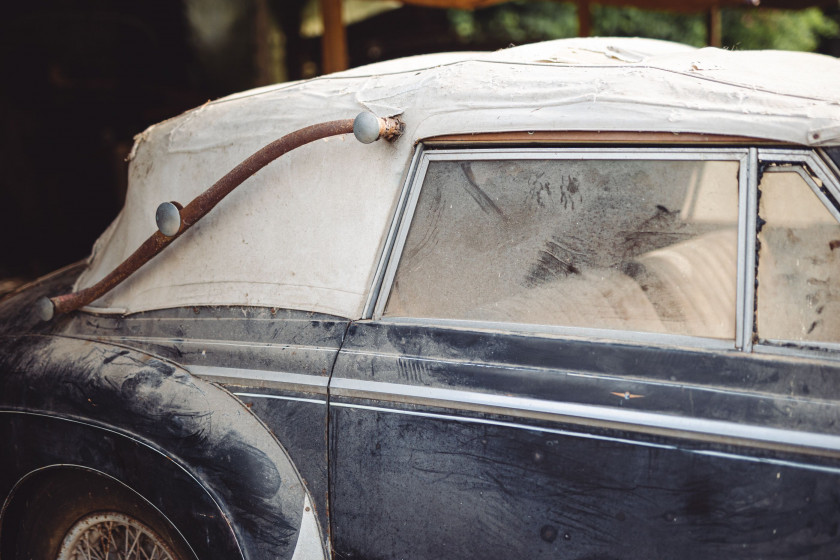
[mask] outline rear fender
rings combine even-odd
[[[284,448],[249,410],[222,388],[200,380],[179,367],[140,352],[98,342],[51,336],[30,335],[0,338],[0,436],[10,452],[0,467],[0,496],[8,496],[13,486],[30,472],[51,465],[67,463],[101,471],[134,489],[163,513],[180,530],[199,557],[274,558],[292,558],[308,499],[301,479]]]

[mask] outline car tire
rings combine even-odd
[[[108,560],[119,558],[130,560],[150,557],[159,560],[193,560],[195,556],[179,534],[154,507],[132,490],[112,478],[84,471],[70,472],[53,476],[35,488],[25,499],[25,506],[16,525],[15,553],[13,557],[17,560],[72,560],[91,557],[100,557]],[[91,549],[98,551],[99,555],[87,553]]]

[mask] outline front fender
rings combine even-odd
[[[46,335],[0,337],[0,433],[9,452],[0,464],[0,491],[7,493],[20,477],[45,464],[72,463],[103,471],[139,491],[175,524],[201,558],[239,556],[238,548],[245,559],[292,558],[304,512],[305,490],[297,471],[283,448],[254,415],[223,389],[194,377],[183,369],[143,353],[98,342]]]

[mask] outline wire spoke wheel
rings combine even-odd
[[[60,548],[57,560],[179,560],[165,541],[150,528],[136,519],[117,512],[99,512],[84,517],[78,521],[68,530]]]

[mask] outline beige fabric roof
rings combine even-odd
[[[553,130],[690,132],[750,136],[804,145],[840,144],[840,60],[805,53],[741,52],[694,48],[658,41],[635,39],[570,39],[525,46],[492,53],[464,53],[424,56],[390,61],[310,80],[253,90],[213,102],[153,127],[139,136],[133,154],[125,209],[97,243],[87,271],[80,277],[77,287],[91,286],[131,253],[154,231],[154,212],[160,201],[188,202],[250,154],[281,135],[317,122],[353,116],[366,109],[383,116],[401,114],[407,131],[396,143],[359,144],[351,137],[337,137],[306,146],[279,159],[247,181],[199,223],[119,287],[92,305],[102,310],[137,311],[183,305],[228,304],[293,308],[360,318],[393,210],[417,140],[439,135],[478,132]]]

